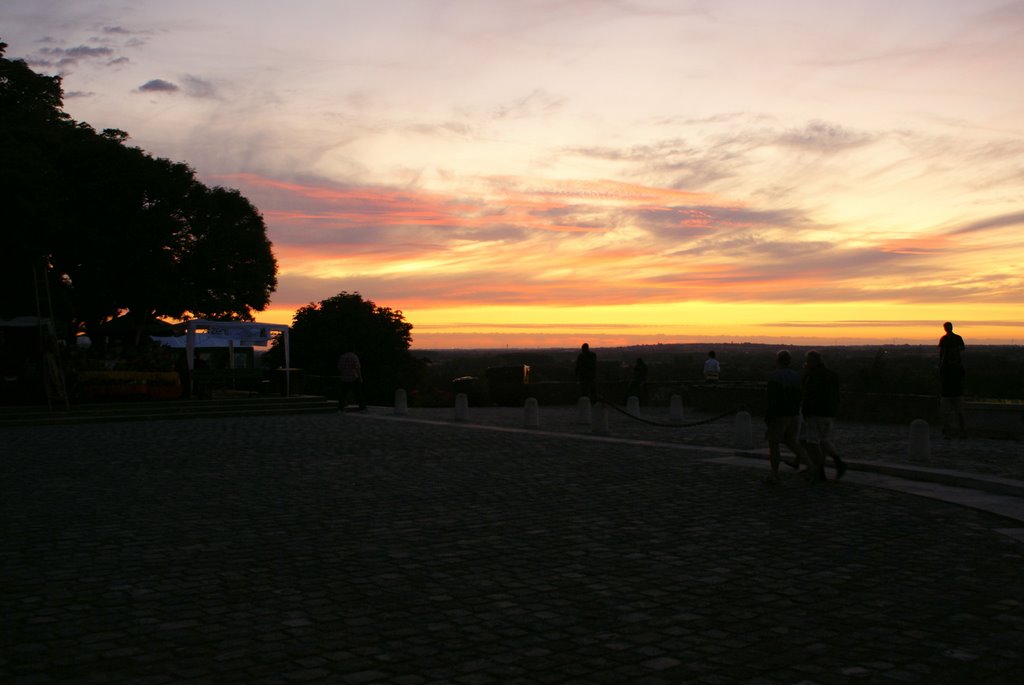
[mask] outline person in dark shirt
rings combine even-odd
[[[362,371],[359,357],[349,349],[339,357],[337,365],[339,373],[339,387],[338,410],[343,412],[350,395],[354,396],[360,411],[366,411],[366,406],[363,398],[362,385]]]
[[[799,417],[801,401],[801,375],[790,367],[791,355],[787,350],[781,350],[776,357],[776,369],[772,371],[768,378],[765,416],[766,428],[766,438],[768,442],[771,473],[765,482],[769,484],[779,484],[779,465],[781,461],[781,444],[785,444],[797,458],[797,462],[787,462],[791,467],[798,468],[801,461],[808,464],[809,474],[815,473],[815,465],[809,461],[806,453],[799,444],[798,437]]]
[[[841,479],[846,471],[846,465],[838,453],[831,439],[839,404],[839,380],[837,375],[826,366],[819,351],[807,351],[802,379],[802,407],[801,444],[806,450],[810,459],[816,466],[815,474],[808,474],[814,480],[825,480],[824,465],[826,457],[830,457],[834,462],[836,473],[834,478]]]
[[[953,332],[953,325],[950,321],[943,324],[945,334],[939,339],[939,368],[941,392],[940,406],[943,419],[943,434],[947,439],[953,437],[954,433],[951,425],[954,417],[959,430],[958,437],[966,437],[966,431],[963,404],[963,385],[965,370],[962,361],[965,346],[963,338]]]
[[[581,397],[587,397],[592,400],[596,400],[596,354],[590,348],[588,342],[581,345],[581,350],[577,357],[575,364],[575,375],[579,385]]]
[[[943,326],[945,334],[939,339],[940,367],[953,366],[957,366],[962,365],[962,354],[965,349],[965,344],[963,339],[960,335],[953,333],[953,324],[950,322],[945,322]]]

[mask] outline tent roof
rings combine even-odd
[[[200,333],[196,333],[194,347],[197,348],[225,348],[230,347],[234,342],[234,346],[239,348],[246,347],[254,347],[251,341],[239,341],[233,338]],[[187,336],[150,336],[153,341],[165,346],[176,349],[186,349],[188,340]]]

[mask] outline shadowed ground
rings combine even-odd
[[[792,474],[776,489],[761,485],[762,470],[715,463],[722,453],[558,434],[348,414],[149,422],[2,429],[0,545],[2,633],[0,677],[4,682],[638,683],[1016,682],[1024,663],[1024,546],[1002,531],[1021,523],[969,508],[844,481],[810,488]]]

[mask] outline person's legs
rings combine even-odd
[[[825,441],[821,443],[822,451],[825,456],[832,459],[836,473],[835,477],[837,480],[843,477],[847,469],[846,464],[830,441]]]
[[[771,471],[767,482],[779,482],[779,466],[781,459],[781,452],[779,442],[769,440],[769,453],[770,467]]]
[[[806,450],[796,438],[784,442],[787,448],[795,454],[798,460],[805,463],[809,466],[804,472],[809,482],[817,482],[822,479],[821,474],[820,458],[818,454],[816,445]]]
[[[940,401],[940,410],[942,422],[942,436],[947,439],[954,437],[954,431],[953,424],[955,420],[959,423],[958,412],[956,406],[956,397],[943,396]]]
[[[352,384],[349,382],[341,381],[339,382],[338,405],[338,410],[343,412],[347,404],[349,398]]]
[[[824,458],[818,441],[802,440],[799,444],[806,455],[809,464],[807,474],[808,479],[812,481],[824,480],[824,472],[823,470]]]
[[[816,480],[826,480],[824,469],[826,456],[830,456],[831,445],[829,439],[833,422],[830,417],[809,416],[804,418],[802,434],[802,441],[810,459],[813,463],[813,468]]]
[[[596,401],[595,392],[595,384],[593,380],[587,379],[580,379],[580,391],[581,397],[586,397],[593,402]]]
[[[950,398],[959,430],[959,436],[963,438],[967,436],[965,418],[963,397],[961,396]]]
[[[942,415],[943,435],[947,439],[955,436],[952,424],[955,419],[959,437],[966,437],[965,419],[963,409],[963,386],[964,370],[959,367],[950,367],[940,370],[941,384],[941,391],[940,410]]]
[[[832,437],[834,426],[834,420],[830,417],[823,419],[819,442],[823,456],[823,463],[825,457],[832,458],[836,473],[835,477],[837,480],[843,477],[847,469],[846,465],[839,454],[832,441]]]
[[[807,473],[812,474],[815,470],[815,462],[809,452],[802,447],[799,438],[801,427],[800,417],[794,416],[792,417],[783,417],[781,425],[781,429],[780,442],[785,445],[796,457],[795,462],[787,462],[787,464],[797,469],[801,461],[807,465]]]
[[[820,459],[820,455],[817,444],[817,436],[814,430],[813,421],[813,417],[801,417],[797,432],[798,437],[795,441],[803,451],[804,457],[803,461],[807,464],[806,476],[809,477],[817,470],[817,464]],[[802,460],[797,456],[797,463]]]
[[[766,418],[766,426],[765,437],[768,443],[769,450],[770,474],[766,481],[770,483],[779,483],[779,478],[778,471],[781,460],[780,439],[781,439],[784,426],[782,417],[773,417],[771,418]]]

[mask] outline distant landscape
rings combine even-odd
[[[698,382],[702,380],[703,363],[710,349],[714,349],[721,364],[721,382],[763,382],[773,366],[778,345],[748,343],[696,344],[664,344],[594,349],[598,357],[600,381],[628,383],[637,358],[641,358],[648,367],[648,378],[651,383]],[[819,350],[830,368],[839,374],[844,391],[925,395],[938,395],[937,348],[930,345],[841,345],[837,346],[788,346],[797,369],[802,363],[803,356],[810,348]],[[417,350],[415,355],[427,362],[426,386],[435,389],[450,388],[454,379],[485,378],[489,368],[528,365],[530,383],[573,382],[573,363],[579,348],[549,349],[453,350]],[[964,357],[967,373],[965,385],[967,397],[1024,401],[1024,345],[969,346]]]

